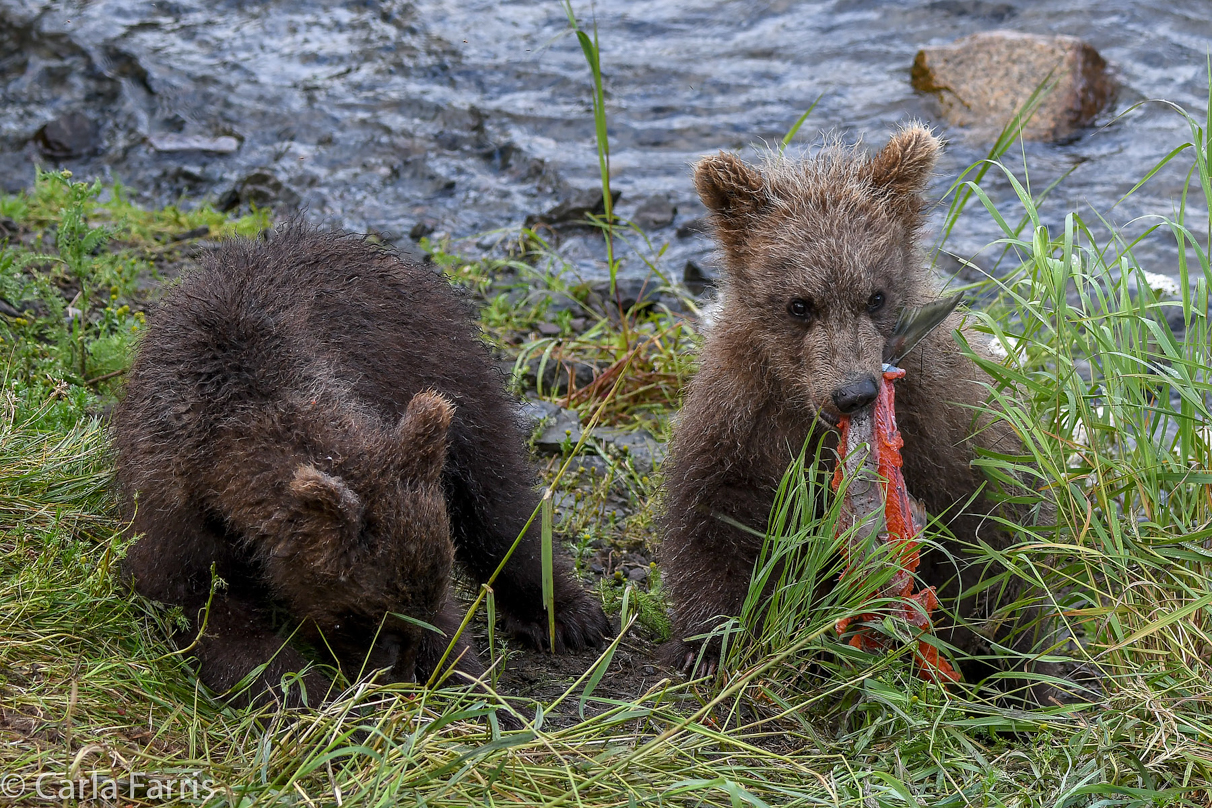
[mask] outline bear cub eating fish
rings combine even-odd
[[[883,354],[900,312],[935,301],[938,295],[917,242],[925,203],[923,192],[940,150],[940,142],[927,129],[909,125],[873,156],[835,143],[804,162],[776,156],[757,168],[726,152],[704,158],[695,165],[695,186],[709,213],[723,259],[720,299],[701,351],[701,368],[687,390],[666,466],[666,511],[661,559],[674,610],[674,634],[665,649],[666,662],[685,671],[712,672],[719,663],[720,643],[693,639],[714,629],[724,617],[740,615],[780,479],[808,439],[835,447],[838,418],[872,405],[881,385]],[[988,378],[961,351],[952,336],[961,316],[953,314],[910,352],[901,365],[909,372],[896,388],[897,419],[903,439],[904,475],[908,490],[959,539],[946,547],[953,559],[924,551],[918,576],[949,603],[985,574],[964,548],[979,540],[1001,550],[1013,540],[987,516],[999,509],[981,490],[985,477],[973,463],[976,447],[1011,455],[1021,450],[1013,432],[1003,421],[978,412],[988,394]],[[972,655],[991,655],[997,601],[988,596],[965,598],[956,609],[963,620],[938,627],[940,638]],[[1019,597],[1013,582],[998,595],[1004,605]]]
[[[269,663],[250,688],[231,696],[237,704],[276,696],[283,675],[304,670],[308,660],[274,629],[273,611],[284,612],[312,648],[328,649],[349,678],[384,668],[390,681],[427,681],[462,620],[449,583],[455,561],[476,584],[489,580],[538,505],[516,415],[465,303],[441,276],[353,236],[324,233],[293,223],[267,241],[229,243],[167,294],[151,321],[115,416],[119,480],[133,515],[132,532],[143,534],[126,557],[125,568],[140,594],[181,608],[193,625],[176,638],[185,646],[193,642],[201,680],[215,692],[228,692],[258,666]],[[509,631],[535,647],[545,645],[549,621],[543,603],[540,537],[537,528],[526,533],[492,586]],[[598,646],[611,629],[599,603],[576,584],[570,561],[557,553],[554,562],[556,651]],[[484,671],[474,651],[463,639],[447,661],[471,678]],[[327,693],[328,680],[313,669],[303,677],[313,705]],[[227,585],[212,591],[212,569]]]

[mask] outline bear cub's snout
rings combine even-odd
[[[872,376],[868,375],[837,388],[832,392],[831,397],[834,404],[841,413],[849,415],[862,410],[874,402],[878,394],[878,381]]]

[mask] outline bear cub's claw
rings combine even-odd
[[[660,654],[664,665],[689,679],[695,679],[714,676],[720,668],[721,647],[718,639],[707,640],[705,649],[703,643],[688,642],[681,640],[671,640],[661,647]]]

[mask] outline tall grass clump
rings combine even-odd
[[[1048,231],[1027,188],[1003,165],[996,166],[1013,185],[1028,222],[1024,236],[1013,230],[978,186],[971,189],[1006,234],[999,244],[1020,264],[1007,278],[989,282],[998,295],[990,309],[975,315],[1002,361],[992,361],[967,348],[992,379],[991,397],[1022,438],[1028,462],[987,456],[979,461],[994,475],[1025,474],[1056,508],[1056,528],[1042,531],[1004,561],[1018,574],[1044,587],[1089,662],[1103,674],[1110,700],[1119,692],[1162,692],[1178,706],[1204,699],[1212,673],[1208,628],[1212,598],[1212,474],[1210,393],[1209,288],[1212,278],[1207,251],[1212,195],[1208,159],[1211,117],[1201,123],[1183,111],[1193,138],[1161,162],[1149,176],[1187,150],[1193,158],[1176,212],[1155,218],[1144,234],[1130,241],[1112,227],[1102,243],[1095,234],[1106,220],[1087,221],[1077,212],[1067,214],[1061,233]],[[1166,237],[1175,242],[1175,265],[1145,269],[1133,250],[1144,239]],[[1187,730],[1207,733],[1202,710]],[[1202,203],[1189,208],[1187,189],[1196,186]],[[1158,294],[1170,284],[1165,276],[1178,276],[1174,294]]]

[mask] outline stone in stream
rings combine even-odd
[[[927,47],[917,53],[910,76],[915,90],[934,95],[941,117],[953,126],[972,127],[994,136],[1026,102],[1037,87],[1046,82],[1053,84],[1022,131],[1025,139],[1060,142],[1074,137],[1082,127],[1089,126],[1114,97],[1116,87],[1103,59],[1093,47],[1073,36],[1044,36],[1005,31],[972,34],[948,45]]]
[[[34,136],[34,140],[42,156],[53,159],[66,159],[88,156],[98,151],[101,144],[98,125],[82,112],[69,112],[43,125]]]
[[[192,135],[167,134],[149,136],[148,141],[149,145],[156,151],[162,153],[199,152],[218,154],[232,154],[240,149],[240,141],[236,137],[230,136],[209,137]]]
[[[584,225],[588,215],[605,216],[604,196],[600,188],[589,188],[587,189],[574,189],[558,204],[542,214],[534,214],[527,216],[524,223],[527,228],[533,228],[540,225]],[[611,190],[612,206],[617,203],[621,195],[621,191]]]
[[[654,230],[669,226],[674,220],[678,210],[667,193],[650,197],[641,202],[630,217],[632,222],[643,230]]]

